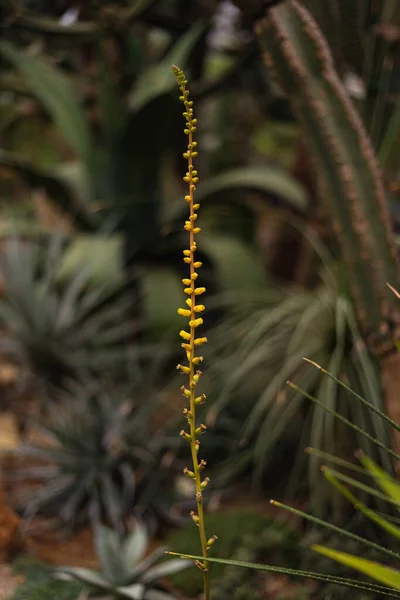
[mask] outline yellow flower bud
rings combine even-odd
[[[191,200],[191,199],[190,195],[186,195],[184,199],[185,199],[185,201],[189,203]]]
[[[206,288],[204,287],[199,287],[194,290],[195,295],[199,295],[203,294],[206,290]]]
[[[185,256],[190,256],[191,254],[190,250],[184,250],[183,253]]]
[[[181,330],[179,334],[183,339],[189,341],[190,339],[190,333],[186,332],[185,330]]]
[[[193,229],[193,232],[196,234],[200,233],[201,229],[202,228],[197,227]]]
[[[194,204],[193,208],[195,209],[193,210],[198,210],[200,208],[200,204]]]
[[[191,517],[197,526],[199,526],[200,522],[199,517],[192,511],[190,514]]]
[[[185,386],[181,386],[181,391],[184,396],[189,398],[190,396],[190,392]]]
[[[202,266],[202,262],[198,261],[194,263],[194,267],[197,269],[201,267]]]
[[[178,314],[185,317],[190,317],[191,315],[191,311],[186,309],[180,308],[177,311]]]
[[[193,471],[190,471],[186,466],[183,470],[183,473],[188,477],[192,479],[195,479],[196,477]]]
[[[188,295],[193,293],[193,288],[187,287],[189,288],[185,288],[184,291],[184,293],[188,294]]]
[[[186,441],[190,442],[192,438],[191,438],[190,434],[187,433],[183,430],[180,431],[180,436],[184,438]]]
[[[207,342],[207,338],[206,337],[202,337],[194,340],[194,345],[197,346],[201,345]]]
[[[186,300],[186,304],[190,307],[192,306],[192,302],[190,298],[189,298],[187,299]]]
[[[210,480],[207,476],[203,481],[200,486],[201,490],[205,489],[205,488],[208,484]]]
[[[189,322],[189,326],[191,327],[195,327],[195,328],[203,324],[203,319],[201,318],[197,318],[199,319],[190,320]]]
[[[192,261],[193,260],[189,257],[184,257],[184,259],[183,259],[186,264],[190,264]]]
[[[210,549],[217,539],[218,539],[216,535],[213,535],[207,542],[206,547],[207,545],[207,549]]]
[[[203,361],[203,357],[201,356],[197,356],[199,357],[195,357],[192,359],[192,363],[195,365],[198,365],[199,364]]]
[[[178,364],[176,368],[181,371],[181,373],[185,374],[189,374],[190,372],[190,368],[182,365],[180,364]]]
[[[198,277],[198,273],[194,272],[191,276],[192,281],[193,280],[196,280]]]
[[[194,306],[194,311],[197,312],[201,312],[205,310],[205,306],[203,305],[198,305]]]
[[[182,279],[182,283],[187,286],[189,286],[191,284],[191,280],[186,278],[184,279]]]

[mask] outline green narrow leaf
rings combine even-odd
[[[311,522],[331,530],[356,541],[366,546],[368,546],[386,555],[395,560],[400,560],[400,554],[367,539],[352,533],[347,530],[334,525],[328,521],[323,520],[308,514],[289,506],[275,501],[270,501],[273,505],[306,519]],[[343,492],[344,495],[348,496]]]
[[[345,482],[352,486],[364,491],[378,498],[385,500],[390,503],[395,504],[398,508],[399,503],[388,496],[376,490],[372,487],[365,484],[334,469],[327,467],[324,468],[324,474],[328,473],[334,476],[338,479]]]
[[[391,535],[400,539],[400,528],[391,523],[374,511],[370,509],[355,497],[349,489],[342,485],[336,477],[330,473],[325,471],[324,474],[327,480],[331,482],[340,492],[344,496],[354,505],[355,509],[359,510],[366,516]]]
[[[17,68],[34,94],[50,113],[61,133],[65,139],[85,164],[88,175],[94,173],[94,152],[88,122],[77,95],[68,78],[58,69],[41,56],[32,56],[19,50],[8,41],[0,41],[0,53]]]
[[[337,577],[313,572],[291,569],[256,563],[226,559],[221,559],[209,557],[207,562],[228,565],[255,570],[294,576],[332,583],[352,588],[375,592],[391,597],[400,598],[400,595],[392,591],[391,587],[383,586],[364,581],[360,581],[348,578]],[[167,552],[173,556],[178,556],[190,560],[204,560],[204,557],[193,555],[180,554],[175,552]]]
[[[400,590],[400,571],[396,570],[373,561],[357,557],[353,555],[317,545],[313,545],[312,549],[319,553],[345,565],[355,569],[384,584],[396,590]]]
[[[372,436],[368,433],[353,423],[348,419],[344,417],[339,413],[331,409],[324,405],[324,403],[318,400],[313,396],[302,389],[292,382],[288,380],[287,385],[296,391],[300,393],[306,398],[312,401],[317,405],[322,407],[325,411],[331,414],[344,423],[349,427],[364,437],[377,446],[381,448],[396,459],[400,460],[400,455],[396,452],[387,446],[378,439]]]
[[[373,476],[378,486],[395,502],[400,505],[400,485],[395,479],[391,477],[377,465],[374,461],[364,454],[359,455],[360,460],[363,465]]]

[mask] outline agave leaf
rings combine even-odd
[[[65,567],[61,567],[56,570],[56,576],[60,575],[61,577],[65,575],[71,578],[79,581],[85,584],[104,590],[111,590],[112,588],[106,580],[98,573],[92,570],[85,568],[81,567],[77,568]]]
[[[174,600],[176,596],[173,596],[169,593],[158,590],[147,590],[143,598],[143,600]]]
[[[97,555],[99,558],[102,569],[108,582],[115,585],[118,585],[125,582],[126,580],[127,573],[121,560],[121,543],[119,534],[115,531],[106,527],[99,523],[95,527],[95,546]]]
[[[137,564],[137,565],[130,573],[131,578],[134,579],[140,578],[140,575],[146,571],[160,558],[165,555],[165,547],[159,547],[153,552],[144,559]],[[130,570],[132,567],[129,560],[129,566]],[[125,562],[128,564],[128,561]]]
[[[340,563],[355,569],[384,584],[397,590],[400,590],[400,571],[394,569],[370,560],[365,559],[329,548],[317,545],[313,545],[312,548],[317,552]]]
[[[400,506],[400,485],[395,479],[391,477],[384,471],[373,461],[366,455],[362,454],[360,457],[360,460],[363,465],[371,474],[374,478],[377,485],[394,501]]]
[[[206,31],[206,26],[203,22],[197,21],[179,40],[163,60],[158,64],[146,70],[137,80],[128,97],[128,104],[130,109],[137,112],[157,97],[171,92],[177,84],[170,65],[178,64],[184,67],[187,61],[189,55],[195,45]]]
[[[88,192],[89,197],[94,198],[94,190],[90,188],[90,175],[94,175],[94,150],[92,144],[91,136],[87,120],[79,99],[68,78],[42,56],[34,56],[21,52],[8,41],[0,41],[0,53],[18,69],[33,92],[52,115],[62,135],[85,164],[88,176],[87,180]]]
[[[115,591],[123,597],[125,598],[129,598],[133,600],[143,600],[144,598],[145,586],[141,584],[136,583],[130,586],[117,587]]]
[[[193,566],[184,559],[174,559],[161,564],[151,568],[142,575],[141,580],[144,583],[152,583],[164,577],[167,577],[174,574],[179,572],[184,569]]]
[[[139,562],[144,555],[148,546],[149,541],[146,529],[140,522],[136,522],[134,532],[128,536],[123,545],[123,559],[126,570],[130,573],[136,569],[134,568],[140,566]]]

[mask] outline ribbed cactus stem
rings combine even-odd
[[[349,265],[354,295],[358,306],[360,318],[367,328],[377,330],[385,315],[385,299],[389,297],[385,282],[398,281],[399,272],[394,243],[382,179],[371,142],[335,68],[329,46],[312,16],[298,0],[288,0],[268,10],[266,18],[257,24],[256,29],[267,67],[271,70],[279,85],[289,98],[306,135],[317,175],[321,193],[333,214],[344,257]]]

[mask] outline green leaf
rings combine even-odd
[[[111,583],[116,584],[123,583],[126,574],[120,558],[120,540],[117,532],[104,526],[99,523],[95,527],[95,544],[96,552],[99,558],[102,569],[107,579]]]
[[[181,282],[175,271],[171,269],[155,268],[151,268],[144,271],[141,277],[142,283],[144,315],[146,326],[151,334],[157,335],[157,339],[163,333],[169,334],[173,331],[178,331],[181,324],[181,318],[177,313],[177,307],[184,301]]]
[[[309,202],[305,189],[293,178],[286,171],[275,166],[270,166],[266,165],[262,167],[246,167],[229,170],[219,175],[210,178],[205,181],[200,183],[196,192],[196,201],[200,203],[214,199],[223,194],[231,194],[234,192],[245,192],[258,193],[266,197],[272,203],[276,203],[286,205],[290,208],[300,212],[304,212],[308,208]]]
[[[361,581],[352,579],[327,575],[326,574],[279,567],[257,563],[233,560],[229,559],[222,559],[209,557],[207,560],[211,563],[216,563],[255,570],[294,576],[328,582],[352,588],[376,592],[388,596],[396,598],[400,598],[399,594],[392,592],[391,587],[383,586],[365,581]],[[196,555],[181,554],[174,552],[169,552],[170,555],[177,556],[190,560],[204,560],[204,557]]]
[[[60,567],[56,572],[56,578],[64,578],[65,575],[69,579],[74,579],[88,585],[103,589],[109,590],[111,588],[105,579],[98,573],[89,569],[83,567],[79,568]]]
[[[400,590],[400,571],[391,568],[370,560],[365,559],[346,553],[337,551],[332,549],[317,545],[313,545],[312,548],[317,552],[340,563],[355,569],[384,584],[397,590]]]
[[[394,158],[398,156],[398,142],[400,130],[400,103],[394,109],[392,114],[384,136],[378,151],[378,155],[382,166],[389,166],[392,162]]]
[[[74,184],[72,183],[74,175],[71,172],[71,166],[63,165],[63,166],[52,170],[37,166],[30,161],[17,154],[0,149],[0,165],[10,168],[15,170],[27,184],[33,188],[40,188],[45,190],[50,200],[56,203],[59,208],[73,218],[75,224],[82,230],[89,231],[96,229],[96,216],[88,210],[83,201],[85,197],[85,180],[81,173],[79,177],[75,177],[80,180]]]
[[[34,94],[50,113],[61,133],[65,139],[85,164],[88,176],[94,172],[94,152],[88,122],[81,106],[80,100],[67,77],[58,69],[51,64],[43,56],[33,56],[19,50],[8,41],[0,41],[0,53],[17,68]],[[87,185],[89,186],[89,176]]]
[[[335,476],[325,470],[324,474],[327,480],[331,482],[354,506],[358,510],[383,529],[395,537],[400,538],[400,528],[385,519],[377,513],[369,508],[361,502],[358,499],[348,488],[341,484]],[[355,485],[357,482],[355,479]]]
[[[174,559],[151,568],[140,578],[143,583],[151,583],[156,581],[164,577],[172,575],[181,571],[186,568],[192,566],[187,560],[181,559]]]
[[[80,235],[73,239],[73,240],[64,253],[61,262],[57,278],[61,282],[70,281],[80,269],[85,269],[87,273],[89,282],[96,286],[101,285],[108,289],[118,286],[124,281],[123,262],[123,241],[120,235],[112,235],[107,237],[84,235]]]
[[[137,583],[130,586],[118,587],[115,591],[123,597],[128,598],[132,600],[143,600],[144,596],[145,586]]]
[[[174,600],[174,596],[166,592],[165,592],[158,590],[148,590],[145,595],[143,599],[144,600]]]
[[[147,532],[144,526],[137,522],[133,533],[129,535],[123,546],[123,558],[127,572],[132,572],[143,557],[147,549],[149,540]]]
[[[391,477],[377,465],[374,461],[364,454],[361,454],[359,457],[362,464],[373,476],[377,485],[389,496],[392,500],[400,505],[400,485],[395,479]]]
[[[195,45],[206,31],[206,25],[202,22],[197,22],[187,33],[182,36],[163,60],[158,64],[148,69],[139,77],[129,95],[128,102],[129,108],[137,112],[156,97],[169,93],[176,88],[176,81],[172,71],[172,65],[177,64],[183,69],[190,53]]]
[[[201,248],[212,261],[216,268],[216,280],[221,291],[253,290],[258,291],[265,286],[267,282],[263,266],[257,255],[252,249],[239,239],[232,236],[222,235],[210,236],[202,235],[201,244]]]

